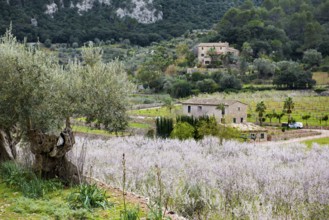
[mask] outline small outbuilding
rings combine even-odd
[[[260,126],[256,125],[252,123],[246,123],[242,124],[234,124],[230,126],[240,131],[247,139],[259,142],[267,141],[268,137],[268,131],[267,129]]]

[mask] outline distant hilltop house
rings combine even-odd
[[[209,99],[193,98],[182,102],[183,108],[183,114],[198,117],[206,115],[209,116],[214,116],[218,122],[233,123],[245,123],[247,119],[247,109],[248,105],[239,101],[235,100],[231,100]]]
[[[198,46],[198,58],[199,64],[200,62],[202,66],[206,66],[210,64],[211,62],[211,58],[208,53],[208,52],[212,50],[218,55],[224,55],[228,53],[232,53],[233,55],[238,56],[240,51],[232,47],[230,47],[228,42],[219,42],[217,43],[200,43]]]

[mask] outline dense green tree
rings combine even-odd
[[[312,49],[308,49],[310,50],[305,51],[303,55],[303,63],[305,63],[309,69],[315,66],[319,66],[321,64],[322,58],[322,54],[316,50]]]
[[[197,81],[196,86],[201,92],[206,93],[212,93],[218,90],[218,86],[214,80],[212,79],[205,79],[201,81]]]
[[[301,59],[303,50],[316,48],[319,50],[326,40],[329,34],[327,28],[329,20],[326,12],[329,4],[325,0],[321,3],[313,1],[299,0],[279,1],[265,0],[261,7],[253,6],[249,4],[241,6],[237,8],[232,8],[226,12],[216,28],[218,38],[236,45],[237,48],[242,48],[242,56],[244,56],[243,45],[246,41],[251,45],[254,57],[259,57],[265,54],[276,61],[284,59]]]
[[[232,90],[240,90],[242,87],[240,80],[235,77],[234,75],[228,74],[223,74],[220,80],[219,84],[220,88],[219,89],[223,91],[231,89]]]
[[[312,78],[312,73],[308,71],[304,71],[302,67],[299,63],[291,61],[282,61],[277,63],[277,68],[278,66],[277,72],[274,78],[273,83],[275,85],[279,87],[277,88],[292,89],[308,89],[312,88],[315,84],[316,83]]]
[[[274,75],[276,67],[274,63],[267,59],[261,58],[256,58],[253,63],[254,67],[258,72],[258,77],[262,79],[266,79],[270,78]]]
[[[188,81],[182,80],[176,80],[178,81],[174,82],[171,92],[171,96],[175,97],[176,98],[186,97],[192,94],[192,90],[191,86]]]

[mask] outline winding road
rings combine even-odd
[[[275,141],[270,141],[261,143],[259,144],[268,145],[274,143],[283,144],[287,144],[291,143],[302,142],[308,140],[316,139],[321,138],[329,137],[329,130],[328,130],[308,129],[308,130],[312,131],[316,131],[322,133],[319,135],[309,136],[307,137],[295,138],[287,140]]]

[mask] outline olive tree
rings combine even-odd
[[[23,140],[27,143],[35,157],[34,169],[47,177],[59,176],[68,179],[73,179],[68,175],[72,170],[65,156],[67,152],[71,150],[75,142],[70,121],[72,117],[86,117],[103,125],[108,131],[116,131],[123,128],[127,125],[126,110],[126,97],[132,90],[132,85],[128,80],[122,64],[117,61],[105,64],[101,61],[102,51],[91,46],[83,49],[83,62],[73,61],[65,66],[61,66],[56,58],[38,49],[38,47],[31,48],[19,43],[9,30],[0,40],[0,156],[0,160],[16,159],[16,144]]]

